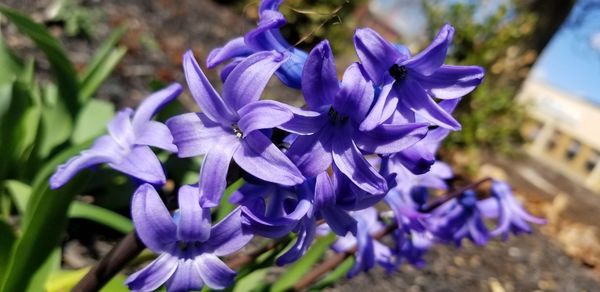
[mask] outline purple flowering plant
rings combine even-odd
[[[392,274],[404,262],[420,267],[426,264],[423,257],[433,244],[450,243],[458,245],[466,239],[482,246],[492,238],[533,231],[529,224],[543,224],[544,220],[530,215],[514,197],[510,187],[505,182],[493,181],[488,195],[477,191],[482,181],[451,191],[452,168],[435,157],[440,144],[448,134],[462,127],[451,114],[461,99],[483,81],[484,71],[481,67],[443,64],[456,29],[446,23],[427,48],[413,56],[405,46],[390,43],[371,28],[357,28],[354,38],[358,61],[347,67],[340,78],[329,42],[324,40],[307,53],[292,46],[278,31],[287,21],[278,10],[282,1],[265,0],[260,3],[258,26],[242,37],[236,38],[210,53],[206,62],[208,69],[228,62],[221,70],[222,88],[219,93],[208,80],[191,50],[182,57],[187,89],[201,110],[171,117],[164,124],[151,119],[161,108],[176,98],[183,90],[181,85],[173,84],[149,96],[136,110],[124,109],[108,124],[108,134],[97,138],[93,145],[59,167],[49,181],[53,189],[63,187],[78,171],[102,164],[130,176],[138,186],[131,200],[131,213],[137,236],[145,246],[158,255],[156,259],[127,278],[126,284],[132,291],[151,291],[164,285],[168,291],[201,290],[204,286],[224,290],[249,272],[236,276],[235,268],[252,268],[265,253],[279,266],[301,261],[309,249],[331,234],[335,234],[330,248],[340,255],[354,254],[355,262],[346,274],[350,277],[379,265]],[[196,184],[178,186],[177,204],[168,208],[158,193],[169,177],[150,146],[165,150],[182,159],[202,157]],[[274,75],[285,85],[301,94],[306,105],[301,108],[264,98],[265,88]],[[259,238],[272,239],[274,243],[241,266],[235,257],[254,247]],[[223,196],[232,176],[243,179],[244,184],[228,196]],[[217,211],[222,208],[231,212],[213,224]],[[307,287],[304,279],[293,285],[297,290]]]

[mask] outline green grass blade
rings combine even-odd
[[[107,226],[112,228],[125,234],[133,230],[133,225],[131,221],[126,217],[107,209],[97,206],[81,202],[75,201],[71,206],[69,210],[69,217],[74,218],[78,218],[87,219]]]
[[[81,100],[84,102],[90,99],[100,86],[111,73],[125,55],[127,50],[124,48],[116,48],[104,59],[97,65],[87,78],[83,79],[81,83]]]

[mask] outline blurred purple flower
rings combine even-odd
[[[305,52],[296,48],[290,44],[284,39],[279,30],[286,22],[285,18],[278,10],[282,0],[263,0],[259,7],[259,21],[257,27],[248,33],[243,37],[236,38],[226,43],[223,47],[212,50],[207,59],[207,64],[208,68],[213,68],[229,59],[233,59],[221,72],[221,77],[224,81],[235,67],[246,57],[256,52],[265,51],[277,51],[290,56],[275,73],[282,82],[288,86],[293,88],[300,89],[301,85],[301,75],[307,56]]]
[[[546,220],[533,216],[525,211],[521,205],[515,198],[509,185],[503,182],[498,181],[494,181],[491,190],[492,197],[486,199],[478,202],[478,206],[486,218],[498,218],[498,223],[496,228],[490,232],[491,237],[500,235],[506,239],[511,231],[515,235],[522,233],[531,233],[531,228],[527,222],[540,225],[546,224]]]
[[[198,190],[190,186],[182,186],[179,191],[179,212],[172,217],[155,190],[150,184],[144,184],[137,189],[132,198],[132,216],[136,229],[137,234],[147,247],[160,255],[157,259],[141,270],[128,277],[126,283],[132,291],[150,291],[155,290],[165,283],[168,291],[180,291],[201,290],[205,284],[212,289],[223,289],[231,284],[234,280],[236,273],[218,258],[235,252],[251,241],[252,235],[246,234],[242,231],[240,209],[236,209],[221,221],[211,228],[210,219],[210,209],[201,208],[198,202]]]
[[[424,51],[413,57],[406,47],[391,44],[370,28],[357,29],[354,38],[355,47],[359,58],[369,78],[377,85],[381,85],[386,93],[379,96],[384,99],[377,103],[387,105],[373,108],[376,109],[370,113],[371,118],[367,119],[363,129],[372,129],[378,124],[372,120],[377,120],[381,123],[389,118],[393,113],[388,110],[390,106],[402,105],[414,112],[421,117],[436,125],[453,130],[458,130],[462,127],[451,115],[440,107],[434,99],[454,99],[462,97],[472,91],[483,79],[484,71],[481,67],[473,66],[458,66],[444,65],[446,54],[454,33],[454,28],[447,23],[441,29],[433,41]],[[393,88],[385,90],[393,85]]]
[[[164,172],[160,162],[156,156],[148,146],[154,146],[172,152],[177,152],[177,148],[173,143],[173,138],[169,130],[164,124],[151,120],[158,110],[178,96],[182,90],[181,86],[175,83],[149,96],[143,101],[135,112],[128,108],[121,110],[108,124],[108,134],[97,138],[91,148],[82,152],[65,163],[59,166],[50,179],[50,187],[55,190],[68,182],[75,174],[84,169],[99,164],[106,163],[112,168],[148,183],[157,184],[164,184],[166,180]]]
[[[187,82],[193,97],[203,113],[188,113],[171,118],[167,122],[179,151],[179,157],[189,157],[205,155],[200,172],[199,184],[201,205],[205,207],[217,207],[226,185],[226,176],[231,159],[250,174],[264,180],[288,186],[299,184],[305,179],[293,163],[259,130],[273,128],[289,121],[294,116],[289,106],[270,100],[258,100],[273,73],[286,59],[282,54],[275,52],[258,52],[245,59],[233,70],[223,86],[222,97],[217,94],[196,62],[190,50],[184,56],[183,66]]]

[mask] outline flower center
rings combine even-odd
[[[243,137],[243,133],[239,127],[236,123],[233,123],[231,126],[233,130],[233,132],[237,138],[241,139]]]
[[[392,77],[398,82],[399,82],[405,79],[407,75],[408,72],[406,67],[404,66],[400,66],[396,64],[394,64],[389,68],[389,72]]]
[[[338,123],[343,123],[347,121],[349,117],[339,114],[332,106],[329,110],[328,115],[330,123],[334,124],[334,125]]]

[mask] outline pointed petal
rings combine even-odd
[[[369,28],[361,28],[356,30],[354,37],[354,42],[357,53],[361,63],[364,67],[370,79],[377,85],[382,84],[385,75],[389,69],[396,61],[408,57],[402,55],[393,45],[384,39],[375,31]]]
[[[213,121],[221,124],[228,125],[237,120],[237,114],[225,103],[212,86],[204,74],[193,55],[193,51],[188,51],[184,54],[183,61],[183,67],[187,84],[194,99],[206,116]]]
[[[150,121],[143,124],[139,129],[139,131],[136,135],[135,143],[139,145],[146,145],[155,147],[163,149],[172,152],[177,152],[177,146],[173,143],[173,139],[172,135],[167,126],[159,122],[154,121]]]
[[[305,179],[295,165],[261,132],[255,131],[246,135],[242,142],[242,147],[234,153],[233,157],[237,164],[243,169],[254,176],[263,180],[281,184],[287,186],[291,186],[302,183]]]
[[[393,79],[386,81],[372,107],[365,118],[361,123],[359,129],[362,131],[367,131],[373,129],[387,120],[393,115],[398,103],[398,97],[396,91],[392,90],[394,85]]]
[[[368,228],[363,220],[359,220],[357,229],[358,231],[356,236],[357,240],[357,249],[355,258],[356,262],[347,275],[349,278],[353,277],[359,273],[363,271],[367,271],[373,268],[375,264],[375,256],[373,244],[373,239],[368,232]]]
[[[167,253],[165,253],[160,255],[157,259],[141,270],[129,276],[125,282],[129,289],[133,291],[153,291],[157,289],[169,279],[178,268],[178,259]]]
[[[200,207],[199,201],[199,192],[198,188],[187,185],[185,185],[179,188],[178,198],[180,214],[177,233],[179,241],[190,242],[192,241],[203,242],[209,238],[211,229],[211,217],[210,209]]]
[[[176,270],[168,281],[167,280],[166,286],[168,291],[197,291],[201,290],[204,284],[196,267],[196,262],[192,259],[179,259],[178,261],[179,263]]]
[[[132,120],[132,124],[135,131],[137,134],[143,127],[144,129],[146,123],[151,120],[154,115],[164,106],[168,103],[172,101],[179,96],[183,89],[181,85],[177,83],[174,83],[154,93],[149,96],[140,104],[135,113]]]
[[[260,19],[256,28],[247,33],[244,38],[247,45],[256,51],[268,51],[273,50],[283,52],[292,46],[279,34],[279,28],[286,23],[285,17],[278,11],[274,10],[265,10],[260,13]]]
[[[280,105],[286,108],[293,113],[293,118],[289,121],[277,127],[279,128],[298,135],[309,135],[315,133],[321,129],[325,123],[327,123],[328,119],[327,115],[319,112],[300,109],[286,104],[280,103]]]
[[[293,262],[297,260],[304,255],[306,251],[313,241],[314,239],[316,229],[316,225],[314,217],[309,218],[305,217],[302,221],[299,228],[298,235],[294,244],[290,249],[278,258],[276,259],[276,263],[279,267]]]
[[[387,154],[395,153],[403,150],[413,145],[422,139],[426,135],[428,128],[428,124],[424,123],[414,123],[410,124],[394,125],[388,124],[384,124],[377,127],[370,131],[365,132],[357,131],[354,138],[358,148],[368,153]]]
[[[58,167],[55,172],[51,177],[49,181],[51,189],[57,189],[65,184],[76,174],[80,171],[91,166],[103,163],[107,163],[122,160],[125,153],[119,150],[119,145],[115,142],[111,136],[106,135],[98,138],[95,142],[91,149],[82,151],[80,154],[71,158],[66,162]]]
[[[253,53],[253,50],[249,47],[246,44],[243,37],[238,37],[228,42],[222,47],[214,49],[208,55],[206,63],[208,68],[213,68],[225,61],[237,57],[244,57],[249,55]]]
[[[334,165],[357,186],[367,192],[373,194],[383,193],[387,191],[387,181],[368,163],[352,140],[346,135],[338,135],[332,142]]]
[[[235,151],[240,147],[239,141],[232,141],[233,143],[218,145],[212,148],[205,156],[203,160],[200,172],[199,184],[200,192],[200,205],[204,208],[210,208],[218,206],[226,188],[226,177],[230,163]]]
[[[129,108],[126,108],[119,111],[115,116],[108,124],[107,128],[110,135],[122,148],[126,149],[130,147],[134,143],[135,137],[134,131],[131,122],[131,117],[134,111]]]
[[[254,54],[248,57],[238,65],[233,70],[229,75],[226,80],[223,87],[223,98],[229,106],[235,110],[239,110],[244,106],[259,99],[264,89],[274,72],[289,58],[281,53],[270,51],[262,51]]]
[[[335,207],[325,207],[321,212],[322,215],[326,222],[335,233],[340,236],[343,236],[349,233],[356,233],[357,229],[357,224],[356,220],[345,211]]]
[[[333,98],[339,89],[339,83],[333,56],[331,48],[328,41],[324,40],[315,46],[309,54],[308,58],[304,67],[302,75],[302,92],[309,109],[316,110],[321,110],[325,107],[329,107],[333,102]]]
[[[425,88],[430,95],[436,98],[445,99],[454,99],[462,97],[472,91],[480,84],[484,77],[484,69],[477,66],[457,66],[443,65],[429,76],[416,76],[416,77],[423,88]]]
[[[220,77],[223,84],[227,78],[236,66],[244,60],[244,58],[240,57],[236,57],[238,58],[235,58],[229,63],[222,68],[221,69],[219,75],[220,73]]]
[[[117,163],[110,163],[109,166],[116,170],[120,171],[146,182],[157,185],[163,184],[167,181],[161,163],[156,156],[148,146],[139,145],[133,147],[129,153],[125,156],[123,160]]]
[[[210,238],[205,244],[206,249],[218,256],[223,256],[231,254],[237,251],[246,245],[253,237],[253,235],[245,232],[242,228],[242,224],[241,209],[238,207],[223,219],[212,227]]]
[[[300,136],[295,140],[287,151],[287,155],[295,164],[305,177],[314,177],[326,170],[332,164],[331,143],[332,136],[330,129],[323,129],[322,131],[312,135],[304,136]]]
[[[312,204],[307,200],[301,200],[296,206],[293,212],[284,216],[274,217],[273,218],[264,216],[264,210],[260,210],[262,208],[258,208],[253,211],[251,206],[242,206],[244,224],[248,225],[254,234],[269,238],[279,238],[286,235],[294,229],[295,229],[300,219],[308,213],[312,208]]]
[[[223,289],[227,287],[232,284],[236,276],[236,272],[232,270],[216,256],[212,254],[206,253],[199,256],[195,261],[196,269],[199,274],[206,285],[212,289]]]
[[[415,81],[407,78],[403,83],[400,88],[397,88],[400,99],[404,104],[418,115],[434,124],[447,129],[456,130],[460,130],[461,126],[451,115],[444,110],[428,96],[424,89]]]
[[[267,10],[275,10],[275,11],[279,10],[279,7],[283,1],[284,0],[262,0],[259,7],[259,16],[263,12]]]
[[[232,139],[238,139],[233,135],[233,131],[228,131],[219,124],[212,121],[204,113],[188,113],[175,116],[167,120],[166,124],[173,136],[173,141],[178,149],[178,157],[192,157],[206,154],[213,146],[231,143]]]
[[[340,90],[334,98],[333,106],[336,111],[352,118],[354,121],[359,123],[363,121],[369,110],[374,100],[374,90],[372,81],[367,81],[366,76],[360,65],[358,63],[354,63],[348,67],[344,74]]]
[[[259,129],[270,129],[281,125],[291,120],[294,115],[286,106],[279,102],[271,100],[263,100],[250,103],[243,107],[238,111],[240,119],[237,125],[244,134],[246,134]]]
[[[137,234],[146,246],[155,252],[159,253],[167,250],[170,244],[176,242],[177,238],[177,227],[167,209],[154,188],[149,184],[143,184],[137,189],[133,195],[131,204],[132,218]]]
[[[428,47],[413,58],[404,63],[408,67],[423,75],[428,76],[435,72],[444,63],[447,53],[448,48],[452,40],[454,33],[454,29],[450,24],[445,24],[440,30],[435,38]]]

